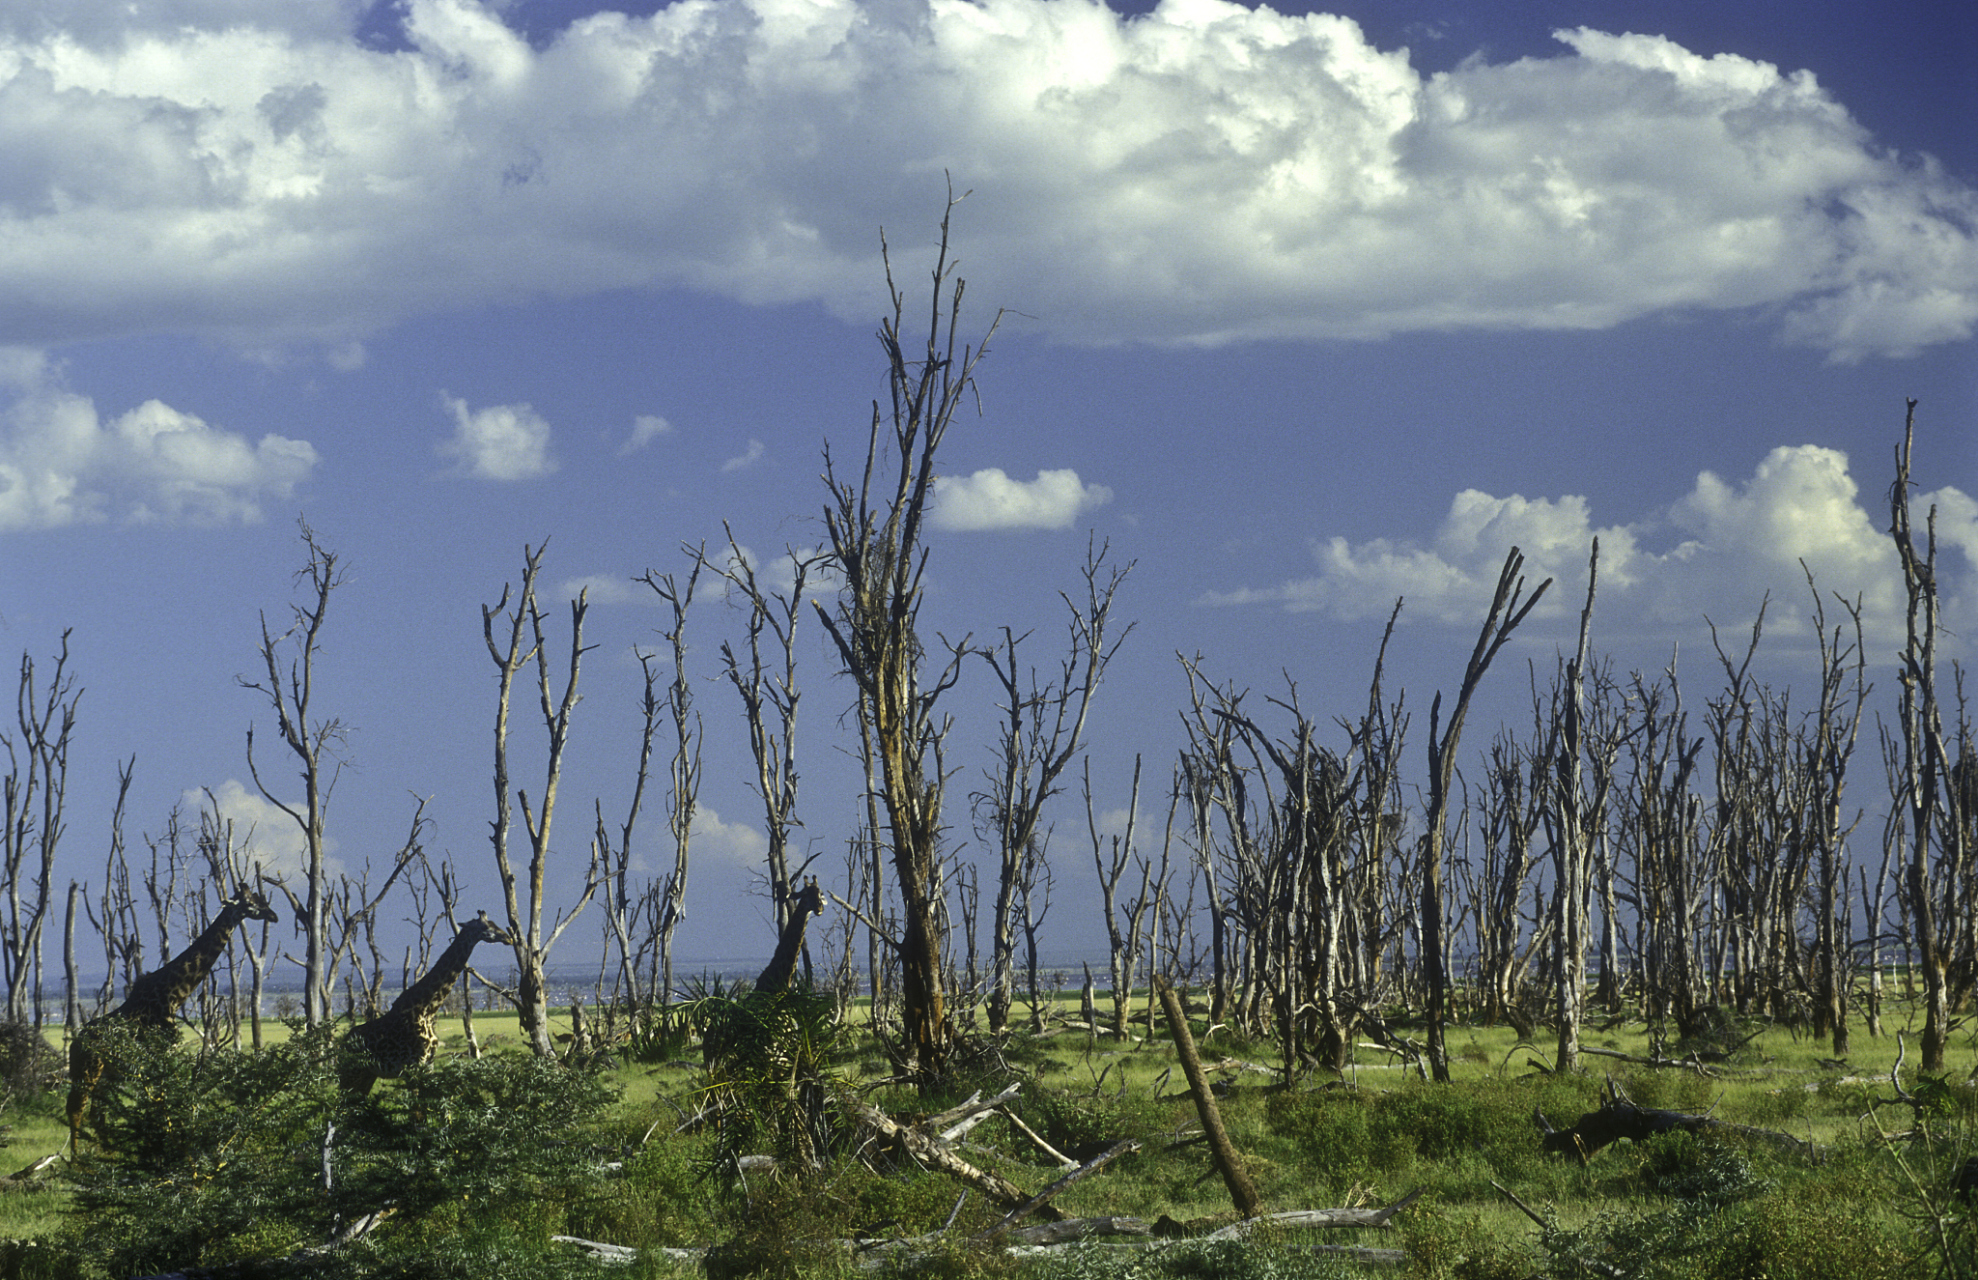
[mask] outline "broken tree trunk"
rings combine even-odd
[[[1705,1115],[1642,1107],[1632,1101],[1610,1077],[1601,1095],[1603,1101],[1597,1110],[1583,1114],[1570,1129],[1556,1130],[1538,1109],[1534,1109],[1534,1121],[1541,1132],[1543,1149],[1549,1153],[1575,1153],[1584,1165],[1602,1148],[1624,1138],[1639,1143],[1657,1135],[1674,1131],[1734,1133],[1798,1152],[1811,1151],[1809,1145],[1787,1133],[1727,1123]]]
[[[1163,977],[1156,975],[1153,981],[1158,993],[1215,1162],[1223,1177],[1235,1206],[1245,1219],[1255,1217],[1260,1209],[1260,1198],[1222,1124],[1220,1114],[1202,1066],[1179,998]]]

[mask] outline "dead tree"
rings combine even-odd
[[[1070,616],[1067,649],[1056,678],[1040,684],[1034,668],[1026,674],[1017,654],[1022,638],[1005,626],[1001,646],[976,650],[995,674],[1004,698],[995,767],[989,772],[986,789],[974,797],[979,822],[999,857],[996,899],[991,922],[991,968],[987,1006],[990,1032],[1003,1031],[1013,997],[1018,898],[1021,883],[1036,876],[1025,860],[1043,856],[1038,826],[1044,805],[1059,789],[1058,780],[1081,745],[1089,710],[1108,663],[1133,627],[1130,623],[1111,639],[1107,634],[1115,593],[1134,566],[1106,567],[1109,545],[1090,540],[1083,574],[1085,589],[1081,603],[1060,592]]]
[[[298,803],[280,798],[262,778],[254,751],[254,729],[247,732],[247,759],[250,775],[261,795],[295,822],[303,837],[303,891],[296,920],[304,935],[304,1015],[307,1026],[315,1027],[330,1017],[329,936],[329,886],[324,851],[327,811],[339,767],[334,755],[346,736],[341,720],[319,716],[314,707],[315,665],[332,595],[345,582],[339,556],[322,545],[306,522],[297,521],[307,557],[295,580],[307,583],[307,603],[291,605],[291,626],[277,637],[262,613],[260,654],[266,683],[238,676],[241,686],[262,693],[274,714],[277,734],[296,761],[304,794]],[[292,646],[293,653],[284,664],[283,646]]]
[[[499,676],[494,741],[495,819],[490,823],[493,855],[501,882],[519,981],[511,997],[519,1012],[521,1030],[537,1057],[556,1056],[549,1025],[545,971],[547,954],[595,893],[603,877],[594,849],[577,901],[565,911],[559,909],[546,936],[543,929],[551,830],[572,714],[577,703],[587,599],[584,592],[571,602],[571,631],[567,667],[560,692],[554,688],[546,620],[538,602],[536,586],[545,545],[524,549],[525,567],[514,609],[508,610],[512,592],[506,584],[497,605],[483,608],[484,639]],[[510,699],[516,677],[531,661],[535,662],[540,709],[547,737],[543,787],[539,802],[533,805],[525,789],[517,788],[511,799],[508,748]],[[518,800],[530,846],[525,882],[520,886],[509,850],[513,806]],[[497,643],[496,619],[505,622],[506,639]]]
[[[1085,771],[1083,789],[1088,831],[1097,872],[1107,932],[1113,1003],[1112,1032],[1117,1039],[1125,1040],[1133,983],[1143,939],[1143,923],[1153,900],[1149,889],[1156,884],[1151,861],[1138,853],[1135,837],[1138,816],[1141,762],[1136,755],[1125,830],[1121,833],[1102,834],[1092,798],[1089,761]],[[1119,891],[1129,865],[1140,868],[1139,890],[1128,902],[1120,902]]]
[[[1848,996],[1854,974],[1849,933],[1849,875],[1844,846],[1856,823],[1845,818],[1843,800],[1847,771],[1855,747],[1868,689],[1860,602],[1838,599],[1854,632],[1849,641],[1846,621],[1827,631],[1825,608],[1808,569],[1808,584],[1814,598],[1814,626],[1820,653],[1820,681],[1815,709],[1800,733],[1800,768],[1809,782],[1805,828],[1813,853],[1813,1033],[1816,1038],[1831,1037],[1833,1056],[1844,1059],[1849,1051]]]
[[[755,788],[763,806],[766,840],[766,877],[777,930],[787,925],[795,903],[796,879],[809,863],[791,870],[789,848],[793,830],[800,825],[797,815],[799,780],[796,755],[796,733],[801,696],[796,667],[796,636],[807,589],[826,556],[787,549],[791,578],[787,591],[766,590],[743,548],[726,526],[730,554],[714,568],[746,602],[746,662],[729,641],[721,643],[724,673],[742,701],[756,774]]]
[[[1438,1084],[1450,1080],[1444,1025],[1447,1017],[1448,985],[1444,931],[1443,876],[1444,850],[1458,748],[1470,701],[1495,655],[1542,598],[1552,580],[1548,577],[1526,598],[1522,553],[1514,546],[1507,556],[1445,730],[1440,724],[1441,696],[1439,692],[1431,706],[1429,794],[1421,852],[1422,882],[1420,888],[1419,931],[1427,1023],[1427,1051],[1430,1069]]]
[[[1556,1071],[1577,1071],[1579,1063],[1579,1030],[1584,1017],[1587,954],[1590,943],[1590,901],[1595,848],[1603,842],[1619,744],[1613,716],[1605,714],[1610,680],[1589,670],[1591,618],[1596,594],[1599,545],[1595,538],[1589,558],[1587,596],[1581,613],[1575,656],[1566,663],[1555,695],[1547,804],[1543,810],[1553,851],[1553,897],[1552,920],[1557,1029]],[[1609,731],[1589,730],[1590,716]]]
[[[668,829],[673,841],[674,862],[657,903],[660,977],[658,998],[662,1017],[670,1004],[673,982],[673,938],[679,922],[684,918],[692,822],[696,808],[700,776],[701,722],[692,708],[692,696],[686,673],[685,621],[704,560],[697,554],[683,589],[672,576],[648,571],[644,579],[670,611],[670,630],[661,634],[670,646],[673,675],[663,703],[673,726],[673,749],[668,766]]]
[[[888,842],[903,915],[897,957],[901,972],[902,1067],[925,1078],[939,1073],[947,1060],[951,1034],[943,975],[940,883],[942,807],[946,786],[941,750],[948,723],[936,709],[958,677],[966,638],[931,681],[922,679],[926,652],[918,625],[927,552],[924,539],[939,447],[974,385],[975,371],[996,323],[975,347],[961,343],[959,325],[964,286],[948,256],[949,215],[943,214],[923,350],[908,349],[906,296],[894,284],[882,238],[892,315],[882,322],[879,337],[887,365],[889,404],[874,402],[865,461],[856,478],[840,475],[826,450],[825,481],[830,494],[824,513],[832,566],[844,583],[833,608],[815,606],[846,673],[853,680],[867,758],[884,810],[884,825],[871,824]]]
[[[1951,1015],[1951,969],[1959,911],[1969,914],[1972,904],[1957,897],[1969,876],[1971,820],[1963,810],[1966,798],[1953,775],[1954,757],[1961,766],[1971,749],[1967,725],[1959,724],[1960,749],[1955,757],[1945,731],[1943,697],[1937,666],[1937,643],[1942,630],[1936,568],[1935,506],[1926,517],[1920,548],[1909,508],[1916,400],[1908,400],[1904,437],[1896,455],[1896,475],[1890,489],[1891,533],[1903,571],[1907,605],[1905,646],[1899,657],[1898,678],[1900,688],[1895,754],[1898,766],[1892,839],[1905,845],[1901,889],[1923,987],[1925,1024],[1921,1039],[1922,1070],[1936,1072],[1945,1070]]]
[[[650,775],[651,757],[662,704],[657,692],[656,653],[637,651],[642,673],[642,727],[632,795],[615,844],[603,817],[601,801],[594,801],[594,848],[603,876],[603,915],[607,936],[617,954],[617,972],[613,987],[617,999],[623,1001],[627,1015],[636,1020],[659,998],[656,969],[649,980],[642,978],[654,939],[661,931],[660,889],[650,876],[634,882],[632,874],[638,861],[633,852],[637,825]],[[615,1001],[606,1005],[607,1021],[615,1014]],[[649,917],[651,929],[640,927]]]
[[[1713,887],[1719,883],[1717,845],[1703,822],[1703,800],[1692,788],[1706,738],[1690,736],[1673,662],[1664,681],[1634,676],[1628,732],[1629,770],[1619,841],[1633,868],[1632,888],[1636,918],[1636,957],[1652,1044],[1659,1056],[1668,1021],[1687,1029],[1710,998],[1705,972],[1705,914]]]
[[[1470,898],[1475,918],[1477,983],[1485,1025],[1508,1021],[1522,1036],[1530,1036],[1534,1024],[1523,994],[1535,947],[1551,933],[1534,930],[1528,941],[1523,906],[1538,864],[1534,838],[1542,820],[1545,785],[1543,755],[1505,732],[1490,746],[1475,808],[1481,863],[1472,879]]]
[[[37,1027],[41,1026],[42,937],[51,901],[54,856],[64,829],[68,753],[81,695],[68,668],[68,631],[63,632],[59,654],[44,686],[38,686],[33,658],[24,652],[18,679],[15,722],[17,734],[0,734],[9,759],[8,773],[0,782],[0,798],[4,798],[4,830],[0,830],[0,874],[5,876],[5,915],[0,917],[0,976],[5,980],[8,1020]]]

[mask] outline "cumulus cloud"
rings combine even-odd
[[[471,411],[463,399],[445,397],[445,403],[455,420],[455,433],[436,447],[441,456],[455,460],[457,474],[495,481],[515,481],[540,477],[557,469],[549,453],[550,425],[527,404],[497,405]]]
[[[1071,527],[1081,514],[1110,501],[1113,493],[1103,485],[1082,485],[1075,469],[1040,470],[1034,481],[1015,481],[999,468],[986,468],[965,477],[937,477],[930,520],[936,528],[957,531],[1036,529],[1063,529]]]
[[[719,863],[744,868],[762,866],[767,854],[767,839],[761,830],[745,822],[727,823],[710,806],[698,805],[695,810],[690,830],[691,847],[696,855],[710,856]]]
[[[1672,635],[1698,632],[1706,617],[1721,625],[1746,625],[1769,592],[1768,633],[1803,634],[1808,602],[1803,564],[1822,591],[1861,601],[1864,626],[1877,644],[1901,635],[1904,624],[1902,576],[1881,514],[1870,514],[1842,452],[1815,446],[1777,447],[1740,483],[1704,471],[1689,492],[1637,522],[1598,526],[1584,498],[1495,497],[1472,489],[1457,494],[1440,528],[1427,539],[1376,539],[1356,545],[1337,537],[1313,544],[1317,573],[1272,587],[1210,593],[1205,604],[1274,604],[1293,611],[1320,611],[1347,621],[1382,616],[1403,596],[1405,617],[1470,628],[1481,622],[1506,554],[1515,545],[1525,554],[1527,581],[1558,580],[1536,616],[1574,614],[1584,598],[1587,556],[1594,537],[1600,540],[1599,626],[1604,634]],[[1915,496],[1916,512],[1936,506],[1940,554],[1939,583],[1947,626],[1961,631],[1978,622],[1978,502],[1955,488]]]
[[[184,807],[194,811],[211,810],[223,824],[231,824],[235,848],[244,850],[249,865],[270,876],[294,879],[305,873],[306,842],[300,827],[288,813],[236,779],[229,779],[209,795],[202,790],[188,790],[181,795]],[[337,874],[333,861],[326,853],[335,847],[335,840],[325,837],[326,863],[332,866],[331,875]]]
[[[105,422],[90,398],[62,389],[39,358],[20,350],[0,351],[0,385],[17,391],[15,400],[0,410],[0,531],[34,529],[105,520],[207,524],[260,522],[266,501],[287,499],[314,469],[319,457],[310,443],[267,433],[256,443],[154,399]]]
[[[1784,335],[1848,359],[1969,337],[1978,321],[1978,195],[1930,165],[1879,146],[1811,74],[1643,35],[1561,30],[1557,55],[1495,64],[1478,57],[1428,77],[1338,15],[1287,16],[1212,0],[1172,0],[1130,19],[1083,0],[771,1],[669,5],[643,18],[599,11],[532,43],[476,0],[405,0],[400,48],[353,37],[356,7],[185,0],[151,7],[76,0],[22,9],[0,28],[0,341],[48,342],[138,329],[193,328],[257,341],[274,332],[342,342],[409,315],[531,294],[682,284],[751,301],[815,300],[861,319],[877,309],[875,227],[888,225],[901,259],[927,248],[913,209],[938,210],[944,169],[977,191],[960,224],[975,295],[1020,308],[1065,339],[1208,342],[1250,336],[1370,337],[1421,328],[1596,328],[1664,310],[1764,308],[1781,315]]]

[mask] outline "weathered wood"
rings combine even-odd
[[[1020,1090],[1020,1083],[1013,1082],[997,1095],[986,1100],[981,1099],[979,1090],[962,1104],[921,1121],[920,1126],[926,1129],[946,1130],[958,1123],[981,1117],[1015,1098]],[[974,1125],[970,1124],[952,1133],[944,1132],[940,1135],[944,1141],[952,1141]]]
[[[639,1250],[635,1248],[562,1235],[553,1235],[550,1242],[569,1245],[586,1251],[594,1261],[607,1265],[631,1265],[638,1258]]]
[[[897,1143],[917,1161],[944,1172],[983,1194],[1007,1211],[1022,1205],[1029,1197],[1013,1184],[993,1173],[976,1168],[943,1146],[937,1137],[916,1127],[902,1125],[868,1103],[854,1103],[859,1118],[889,1140]],[[1063,1216],[1048,1204],[1036,1211],[1054,1220]]]
[[[1338,1208],[1288,1211],[1249,1218],[1222,1228],[1204,1238],[1211,1240],[1239,1239],[1264,1226],[1316,1229],[1333,1228],[1386,1228],[1393,1217],[1416,1201],[1424,1193],[1418,1187],[1386,1207],[1376,1209],[1358,1208]]]
[[[1137,1139],[1130,1138],[1119,1141],[1091,1160],[1069,1172],[1010,1212],[1000,1221],[977,1237],[981,1241],[989,1241],[1004,1233],[1018,1221],[1041,1208],[1063,1191],[1118,1157],[1139,1149],[1142,1143]]]
[[[1078,1163],[1052,1146],[1026,1124],[1014,1112],[1001,1112],[1017,1132],[1025,1137],[1062,1168],[1069,1169],[1076,1168]]]
[[[1063,1220],[1027,1228],[1013,1229],[1002,1236],[1002,1242],[1011,1248],[1052,1246],[1097,1238],[1119,1236],[1147,1236],[1151,1234],[1152,1225],[1142,1219],[1129,1217],[1095,1217]]]
[[[1154,982],[1170,1026],[1170,1030],[1192,1092],[1214,1160],[1223,1177],[1236,1208],[1246,1218],[1256,1216],[1260,1206],[1260,1198],[1222,1124],[1221,1117],[1201,1064],[1179,998],[1163,977],[1156,975]]]

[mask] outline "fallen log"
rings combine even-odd
[[[1163,977],[1156,975],[1154,983],[1170,1025],[1170,1031],[1190,1087],[1215,1164],[1222,1174],[1227,1189],[1239,1213],[1246,1218],[1257,1216],[1260,1198],[1222,1124],[1220,1113],[1202,1067],[1179,997]]]
[[[937,1137],[916,1127],[901,1125],[870,1104],[861,1101],[853,1104],[860,1119],[888,1140],[897,1144],[916,1160],[951,1176],[984,1195],[1007,1212],[1022,1206],[1029,1198],[1025,1192],[997,1174],[979,1169],[948,1150]],[[1052,1220],[1064,1216],[1047,1204],[1035,1211]]]
[[[1393,1217],[1416,1201],[1424,1193],[1418,1187],[1389,1205],[1378,1209],[1358,1208],[1342,1208],[1289,1211],[1264,1215],[1230,1224],[1203,1238],[1211,1240],[1240,1239],[1261,1227],[1270,1226],[1297,1228],[1386,1228]]]
[[[1061,1192],[1118,1157],[1139,1149],[1142,1143],[1137,1139],[1129,1138],[1119,1141],[1091,1160],[1067,1173],[1049,1186],[1009,1212],[1004,1218],[978,1236],[976,1240],[986,1243],[1007,1232],[1018,1221],[1044,1207]]]
[[[1798,1152],[1812,1154],[1812,1145],[1783,1132],[1733,1124],[1709,1116],[1641,1106],[1630,1100],[1610,1076],[1602,1092],[1600,1108],[1584,1114],[1569,1129],[1555,1129],[1537,1107],[1532,1116],[1541,1133],[1542,1149],[1548,1153],[1573,1153],[1585,1165],[1600,1149],[1623,1138],[1640,1143],[1660,1134],[1679,1131],[1732,1133]]]

